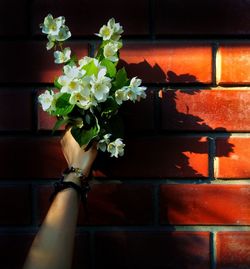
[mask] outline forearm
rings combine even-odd
[[[79,198],[77,193],[73,188],[68,188],[58,193],[55,198],[49,210],[40,230],[33,243],[23,269],[47,269],[51,268],[56,269],[67,269],[71,268],[74,241],[75,231],[78,213]]]

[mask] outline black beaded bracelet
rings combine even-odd
[[[85,203],[86,203],[87,199],[87,195],[88,193],[91,189],[89,184],[87,180],[87,177],[78,171],[76,171],[76,168],[70,167],[72,168],[68,168],[62,173],[62,177],[52,185],[54,185],[54,190],[51,196],[50,197],[50,201],[54,201],[53,200],[57,193],[63,190],[68,188],[72,188],[75,189],[80,196],[82,201]],[[73,182],[69,181],[64,181],[64,176],[72,172],[76,172],[80,180],[81,184],[81,186],[80,186]]]

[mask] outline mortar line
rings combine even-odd
[[[176,179],[165,177],[167,178],[152,178],[154,177],[146,179],[144,178],[132,178],[134,179],[128,178],[97,178],[98,182],[93,184],[116,184],[137,185],[141,185],[148,184],[154,186],[161,184],[179,184],[181,185],[194,184],[207,185],[205,184],[220,185],[250,185],[250,178],[246,179],[219,179],[221,178],[215,180],[207,178],[202,179],[200,178],[195,179],[183,178]],[[20,179],[4,179],[0,181],[0,186],[21,186],[29,184],[32,184],[46,186],[50,186],[54,183],[55,179],[42,179],[24,180],[20,181]]]
[[[38,218],[37,214],[38,210],[37,197],[37,190],[35,184],[36,183],[31,183],[31,202],[32,200],[31,207],[31,225],[33,226],[37,226],[38,224]]]
[[[159,198],[160,196],[159,191],[160,193],[160,187],[159,185],[155,185],[153,189],[153,225],[156,227],[158,227],[160,220],[160,212],[159,207],[160,209],[160,203]]]
[[[210,265],[211,267],[209,268],[213,269],[216,269],[217,259],[216,246],[216,242],[217,232],[211,232],[210,237],[210,259],[211,263]]]
[[[89,238],[90,254],[90,267],[91,269],[95,269],[96,268],[95,263],[95,231],[90,231],[89,234]]]
[[[215,179],[214,168],[215,151],[215,139],[213,137],[209,136],[208,138],[209,146],[209,168],[208,166],[209,170],[209,177],[212,181],[213,180]]]
[[[217,60],[216,58],[218,49],[218,45],[217,43],[213,43],[212,46],[212,87],[216,87],[217,85],[217,69],[216,60]]]
[[[221,232],[250,232],[250,225],[203,225],[160,225],[156,228],[154,225],[132,226],[111,226],[113,225],[105,226],[99,226],[101,225],[95,226],[77,226],[77,233],[86,232],[92,233],[92,236],[94,236],[96,232],[122,232],[120,231],[129,232],[208,232],[212,233]],[[28,226],[17,226],[13,227],[7,226],[0,226],[0,234],[8,233],[12,234],[25,233],[36,233],[39,229],[39,227],[35,227],[30,225]]]

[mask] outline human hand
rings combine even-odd
[[[62,151],[67,162],[69,167],[79,168],[82,169],[84,175],[88,176],[91,169],[93,163],[96,158],[97,154],[97,145],[95,142],[86,152],[85,150],[87,145],[85,145],[81,147],[79,145],[74,138],[71,133],[71,128],[67,129],[61,140]]]

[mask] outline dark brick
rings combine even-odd
[[[172,269],[177,269],[181,268],[190,269],[206,269],[210,268],[209,253],[209,233],[201,232],[129,232],[120,232],[106,233],[97,233],[95,241],[95,255],[96,267],[97,269],[101,268],[142,269],[161,269],[165,268]]]
[[[32,13],[34,17],[33,25],[33,29],[36,34],[40,33],[39,25],[47,14],[50,13],[55,17],[60,16],[65,16],[66,20],[66,25],[68,25],[73,35],[73,36],[86,35],[94,36],[94,33],[97,33],[103,24],[106,24],[109,19],[113,17],[123,26],[125,35],[144,35],[149,34],[149,27],[148,23],[149,17],[149,2],[142,0],[121,2],[113,0],[106,2],[101,1],[93,2],[85,0],[70,0],[61,1],[57,0],[53,1],[47,0],[34,0],[32,6]]]
[[[0,216],[0,225],[29,225],[31,221],[31,191],[28,185],[23,186],[15,185],[8,186],[2,185],[0,188],[0,209],[1,207]]]
[[[144,185],[106,184],[98,184],[93,186],[91,191],[88,196],[88,218],[86,218],[86,213],[81,203],[80,212],[78,222],[79,225],[139,225],[152,223],[153,214],[152,191],[150,186]],[[53,189],[49,186],[41,186],[38,188],[39,206],[39,222],[41,223],[47,212],[50,204],[49,199]]]
[[[187,178],[208,177],[208,143],[205,137],[183,137],[179,136],[173,137],[154,136],[156,137],[144,138],[143,137],[125,140],[126,147],[124,156],[117,159],[113,158],[110,158],[108,154],[105,157],[99,154],[99,159],[95,168],[95,176],[104,176],[134,178],[163,178],[167,177],[182,178]]]
[[[241,0],[237,1],[231,0],[222,0],[218,1],[214,0],[207,0],[203,1],[193,0],[188,1],[178,0],[173,1],[169,0],[162,1],[160,0],[155,0],[155,30],[157,35],[170,35],[171,37],[178,36],[220,36],[218,37],[227,36],[248,35],[250,32],[250,25],[248,15],[250,5],[249,1]]]
[[[9,137],[3,138],[3,136],[0,140],[1,155],[0,159],[1,165],[1,173],[0,178],[4,179],[11,178],[15,178],[19,179],[26,178],[56,178],[60,177],[62,170],[66,167],[66,163],[63,156],[58,138],[54,137],[47,138],[31,137]]]
[[[32,101],[31,90],[21,89],[4,88],[0,90],[0,130],[6,131],[13,130],[30,130],[32,127]]]
[[[6,269],[18,269],[22,268],[23,265],[29,249],[33,240],[34,235],[28,234],[12,234],[6,233],[4,234],[0,234],[0,250],[1,268]]]
[[[3,36],[20,36],[27,35],[28,33],[28,0],[18,0],[20,1],[12,0],[1,0],[0,3],[0,35]]]

